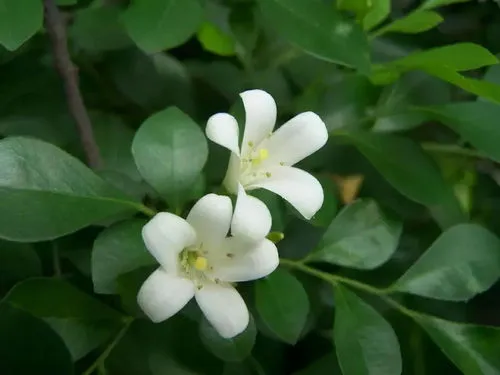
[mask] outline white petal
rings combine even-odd
[[[248,142],[252,142],[256,146],[270,134],[274,128],[276,122],[277,112],[276,104],[272,96],[266,92],[262,90],[255,89],[246,91],[240,94],[244,105],[246,116],[244,134],[241,149],[242,155],[246,155],[249,148]]]
[[[190,280],[171,275],[166,272],[160,267],[148,277],[141,287],[138,293],[137,300],[139,305],[144,312],[153,322],[157,323],[165,320],[174,315],[184,307],[194,295],[195,291],[195,286]]]
[[[267,239],[265,239],[257,243],[253,242],[243,241],[237,237],[226,238],[223,248],[226,253],[218,261],[213,263],[214,269],[213,276],[218,279],[228,282],[239,282],[253,280],[267,276],[276,269],[279,264],[279,256],[275,244]]]
[[[209,139],[218,144],[228,149],[238,155],[239,155],[239,148],[238,144],[239,140],[239,132],[237,120],[231,115],[227,113],[217,113],[209,118],[206,129],[206,134]]]
[[[245,191],[241,185],[239,185],[237,198],[231,225],[231,232],[233,236],[239,236],[253,240],[259,241],[266,237],[271,228],[272,220],[271,213],[265,204],[257,198],[247,195]]]
[[[326,126],[317,114],[310,112],[305,112],[294,117],[274,132],[272,136],[260,146],[265,148],[269,151],[269,156],[264,165],[269,165],[282,163],[285,165],[291,166],[322,148],[326,144],[328,137],[328,132]]]
[[[272,177],[262,179],[247,187],[247,189],[258,188],[263,188],[271,191],[279,195],[297,209],[306,219],[310,219],[321,207],[324,199],[324,195],[322,187],[318,180],[310,174],[297,168],[284,166],[278,166],[269,170]]]
[[[194,228],[197,234],[197,239],[198,243],[203,243],[208,249],[215,248],[224,240],[229,231],[232,215],[232,205],[230,197],[214,194],[207,194],[197,201],[189,213],[186,219],[189,224]]]
[[[155,215],[142,229],[142,236],[145,244],[149,251],[156,259],[160,264],[164,268],[170,273],[177,273],[178,255],[183,249],[196,243],[196,233],[189,223],[185,220],[171,213],[162,212]]]
[[[223,338],[231,338],[243,332],[249,324],[249,315],[248,310],[244,301],[234,287],[215,284],[207,284],[195,292],[195,298],[206,318]]]
[[[228,169],[226,175],[224,179],[223,184],[227,191],[233,194],[237,194],[238,190],[238,186],[240,175],[240,168],[241,162],[239,157],[235,153],[231,153],[228,165]]]

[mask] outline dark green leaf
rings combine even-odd
[[[322,261],[349,267],[363,269],[374,269],[387,261],[397,248],[402,228],[401,224],[386,217],[373,200],[358,200],[343,209],[330,225],[324,235],[318,250],[313,252],[307,259],[311,261]]]
[[[368,73],[370,63],[367,39],[360,26],[346,19],[330,4],[317,0],[312,0],[305,2],[301,0],[259,0],[258,2],[262,11],[270,23],[285,37],[292,43],[297,45],[312,55],[340,64],[354,67],[364,73]]]
[[[305,325],[309,311],[309,303],[307,293],[299,281],[292,275],[286,271],[279,269],[264,279],[257,281],[256,286],[256,308],[261,318],[267,326],[270,329],[279,337],[286,342],[293,344],[297,342]]]
[[[11,51],[15,50],[41,29],[43,18],[43,9],[42,2],[38,0],[0,0],[0,43],[7,49]]]
[[[191,118],[175,107],[171,107],[155,114],[147,119],[136,133],[132,146],[132,150],[136,164],[143,177],[147,181],[173,205],[180,205],[186,198],[186,192],[198,178],[208,156],[208,148],[206,139],[202,131]]]
[[[45,323],[39,319],[27,313],[13,307],[6,303],[0,303],[0,349],[2,356],[0,363],[0,373],[7,375],[22,375],[26,374],[47,375],[70,375],[74,373],[70,354],[59,336]]]
[[[346,288],[339,285],[335,287],[335,295],[336,309],[334,329],[334,339],[338,360],[343,374],[356,375],[400,375],[402,371],[402,361],[397,337],[389,323],[372,307]]]
[[[434,317],[419,314],[415,314],[414,319],[422,326],[432,339],[440,348],[449,359],[460,369],[463,374],[470,375],[498,375],[500,366],[500,332],[498,328],[468,324],[462,324],[448,321]]]
[[[384,32],[391,32],[410,33],[408,34],[416,33],[420,33],[428,30],[433,28],[439,24],[444,20],[439,13],[432,11],[427,11],[423,10],[421,11],[416,11],[411,13],[405,17],[394,21],[385,28],[384,27]]]
[[[454,130],[464,139],[468,141],[475,147],[496,161],[500,161],[500,149],[498,146],[498,139],[500,139],[500,128],[497,121],[500,117],[500,105],[488,102],[478,101],[471,102],[454,103],[436,107],[420,108],[424,113],[428,113]]]
[[[117,292],[116,279],[121,275],[147,265],[152,265],[156,263],[154,259],[146,249],[141,234],[141,230],[146,222],[142,220],[135,220],[119,223],[110,227],[101,232],[95,241],[92,252],[92,277],[95,292],[109,294]]]
[[[325,227],[329,226],[333,219],[336,215],[338,211],[337,189],[334,182],[330,177],[324,176],[319,176],[318,179],[321,184],[323,188],[324,195],[324,199],[323,204],[318,212],[314,216],[311,220],[312,223],[321,227]]]
[[[250,355],[254,345],[257,332],[253,318],[250,317],[249,325],[241,334],[231,339],[226,339],[222,338],[207,320],[203,319],[200,324],[200,336],[205,347],[217,357],[225,361],[233,362],[231,361],[240,362]]]
[[[42,272],[42,268],[40,260],[37,254],[31,246],[27,244],[21,244],[4,241],[0,241],[0,295],[17,282],[30,277],[40,276]]]
[[[203,8],[198,0],[138,0],[133,2],[123,14],[123,22],[130,36],[139,47],[147,52],[157,52],[175,47],[184,43],[195,33],[202,21],[203,13]]]
[[[38,140],[25,138],[8,138],[0,141],[0,166],[3,172],[0,177],[0,237],[21,242],[30,242],[50,239],[74,232],[82,228],[118,214],[143,208],[141,204],[132,200],[102,180],[78,160],[52,145]]]
[[[431,298],[452,301],[460,301],[467,300],[488,289],[500,278],[500,240],[493,234],[486,229],[476,224],[461,224],[449,229],[442,234],[425,253],[393,286],[394,290],[415,294]]]

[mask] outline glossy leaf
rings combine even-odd
[[[500,150],[498,146],[498,139],[500,139],[500,128],[497,121],[500,117],[500,105],[482,101],[471,102],[453,103],[438,107],[433,107],[421,108],[422,112],[431,114],[436,119],[442,122],[458,133],[461,137],[469,142],[475,147],[496,161],[500,161]]]
[[[402,360],[397,337],[391,326],[376,310],[343,286],[337,285],[335,289],[335,296],[336,310],[333,334],[338,360],[343,374],[356,375],[398,375],[402,373]]]
[[[394,284],[393,289],[402,292],[406,292],[436,299],[452,301],[462,301],[467,300],[488,289],[500,278],[500,240],[493,234],[486,229],[476,224],[462,224],[451,228],[444,232],[409,270]]]
[[[0,0],[0,43],[7,49],[12,51],[17,49],[42,28],[43,14],[43,6],[41,1],[37,0]]]
[[[257,310],[261,318],[270,330],[285,342],[293,344],[297,342],[305,325],[309,311],[309,303],[307,294],[304,288],[298,280],[291,274],[286,271],[279,269],[264,279],[258,280],[256,284],[255,297]]]
[[[385,263],[396,250],[402,229],[401,224],[388,218],[384,214],[373,200],[358,200],[344,208],[333,221],[325,232],[318,250],[306,258],[311,261],[321,261],[359,269],[373,269]]]
[[[208,156],[208,149],[207,142],[202,130],[191,118],[175,107],[172,107],[153,115],[146,120],[137,132],[133,141],[132,150],[137,166],[144,179],[148,182],[172,204],[179,205],[183,200],[188,199],[189,189],[198,178]]]
[[[141,204],[130,199],[110,185],[106,183],[78,160],[52,145],[39,140],[24,138],[8,138],[0,141],[0,168],[5,172],[0,175],[0,237],[21,242],[31,242],[51,239],[74,232],[86,226],[97,223],[112,216],[144,208]]]
[[[72,361],[70,355],[63,341],[46,323],[28,313],[13,307],[3,301],[0,305],[0,349],[2,353],[2,359],[0,363],[0,374],[9,374],[70,375],[74,374]]]
[[[389,16],[391,9],[391,0],[372,0],[372,6],[368,12],[363,19],[363,26],[365,30],[370,30],[378,25],[382,22]]]
[[[125,27],[133,41],[142,49],[147,52],[157,52],[175,47],[184,43],[195,33],[202,21],[203,12],[203,8],[198,0],[138,0],[132,2],[122,16]]]
[[[318,0],[311,0],[307,2],[300,0],[259,0],[258,2],[263,13],[269,22],[287,39],[307,52],[317,57],[340,64],[354,67],[366,74],[369,70],[369,56],[367,39],[360,26],[346,19],[331,5]]]
[[[231,35],[225,33],[215,25],[211,23],[204,22],[198,31],[197,34],[198,39],[202,45],[207,51],[223,56],[231,56],[235,55],[235,42]]]
[[[110,294],[117,292],[116,280],[121,275],[134,270],[143,266],[156,264],[155,260],[146,249],[141,234],[141,229],[147,221],[139,220],[133,220],[119,223],[108,228],[101,232],[94,243],[91,260],[92,278],[95,292],[99,293]]]
[[[414,318],[416,322],[422,326],[431,338],[440,348],[449,359],[460,369],[463,374],[472,375],[494,375],[498,374],[500,367],[500,358],[498,354],[500,351],[500,329],[492,327],[452,322],[426,315],[415,314]]]
[[[432,11],[427,11],[416,11],[409,14],[405,17],[396,20],[384,28],[384,32],[395,32],[411,34],[416,33],[420,33],[432,29],[443,21],[443,19],[439,13]]]
[[[244,332],[233,338],[229,339],[223,339],[206,319],[203,319],[200,324],[200,334],[201,340],[207,349],[217,357],[224,361],[232,362],[233,361],[238,362],[242,361],[250,355],[254,345],[257,333],[256,327],[252,317],[250,317],[249,325],[247,327]]]

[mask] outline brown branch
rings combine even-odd
[[[51,41],[55,65],[63,81],[68,106],[69,110],[77,125],[81,141],[87,160],[89,166],[93,168],[97,168],[101,162],[99,150],[94,138],[91,122],[79,88],[77,67],[72,63],[67,44],[67,38],[66,25],[54,0],[43,0],[45,12],[45,25]]]

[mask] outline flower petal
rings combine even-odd
[[[279,195],[297,209],[306,219],[310,219],[321,207],[324,199],[324,195],[322,187],[318,180],[310,174],[297,168],[284,166],[277,166],[269,170],[271,177],[262,179],[253,183],[247,187],[247,189],[262,188],[269,190]]]
[[[264,142],[260,147],[268,149],[269,155],[263,166],[283,163],[285,165],[291,166],[322,148],[326,144],[328,137],[328,132],[326,126],[319,116],[312,112],[306,112],[298,115],[287,122],[274,132],[271,137]]]
[[[275,244],[267,239],[265,239],[257,243],[253,242],[243,241],[239,238],[235,237],[227,238],[222,248],[226,252],[218,261],[213,263],[214,268],[213,275],[216,278],[228,282],[240,282],[258,279],[268,275],[276,269],[279,264],[279,256]]]
[[[239,132],[237,120],[231,115],[227,113],[217,113],[209,118],[207,123],[206,132],[207,137],[212,141],[228,149],[238,155],[239,155],[239,148],[238,144],[239,140]]]
[[[272,96],[266,92],[262,90],[255,89],[246,91],[240,94],[244,105],[246,116],[244,134],[241,149],[242,155],[246,155],[249,150],[249,142],[252,142],[257,147],[273,130],[276,122],[277,112],[276,104]]]
[[[142,236],[145,244],[150,253],[152,254],[164,269],[173,274],[177,274],[178,260],[178,255],[183,249],[196,243],[196,233],[189,223],[185,220],[171,213],[162,212],[155,215],[142,229]]]
[[[238,187],[238,193],[232,220],[231,227],[231,232],[233,236],[239,236],[253,240],[259,241],[266,237],[271,228],[272,220],[271,213],[265,204],[257,198],[247,195],[241,184]]]
[[[223,338],[231,338],[243,332],[249,324],[249,313],[244,301],[235,288],[229,285],[212,284],[205,284],[201,289],[195,291],[195,298],[206,318]]]
[[[241,162],[239,157],[235,153],[231,153],[225,178],[224,179],[223,184],[227,191],[233,194],[237,194],[238,190],[238,186],[240,175],[240,168]]]
[[[174,315],[184,307],[194,295],[195,291],[195,286],[190,280],[169,274],[160,268],[153,272],[143,284],[138,292],[137,301],[139,305],[144,312],[153,322],[157,323],[165,320]]]
[[[232,215],[232,205],[230,197],[214,194],[207,194],[197,201],[189,213],[186,219],[189,224],[194,228],[197,234],[197,241],[205,246],[209,249],[217,248],[227,235],[230,227]]]

